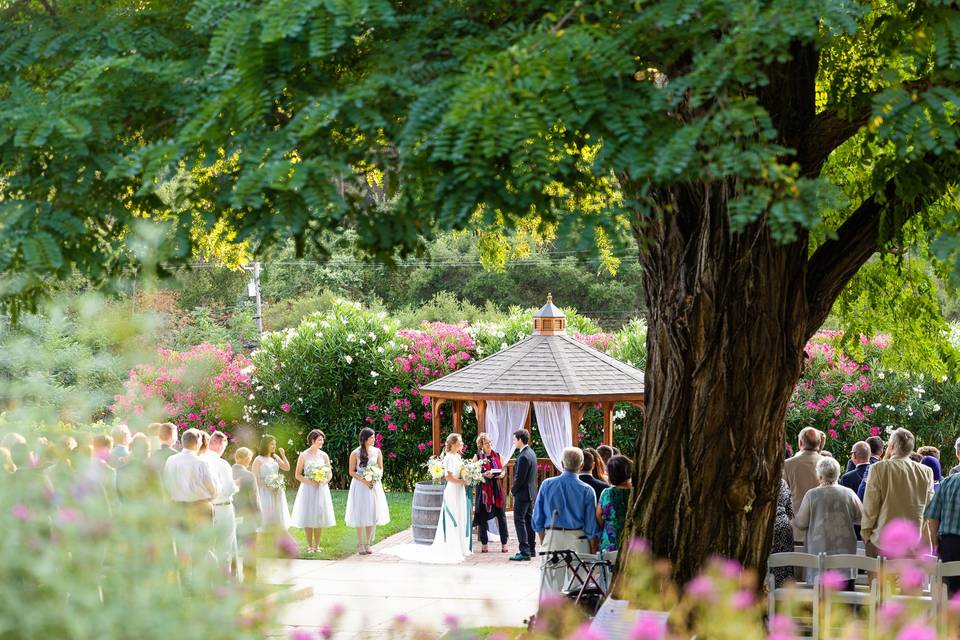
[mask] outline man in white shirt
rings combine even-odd
[[[208,464],[197,457],[200,443],[200,432],[194,429],[188,429],[182,436],[183,451],[172,455],[166,460],[163,470],[163,483],[167,493],[174,506],[179,509],[179,525],[189,531],[198,529],[211,520],[211,500],[219,494],[219,485]]]
[[[223,433],[217,430],[210,437],[207,451],[199,456],[209,467],[219,486],[219,490],[213,501],[213,519],[216,538],[215,554],[228,572],[237,553],[236,528],[236,521],[233,497],[238,491],[231,465],[221,457],[228,443],[228,437]]]

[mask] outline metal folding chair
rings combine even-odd
[[[554,574],[553,584],[557,582],[555,574],[563,573],[563,588],[558,592],[582,607],[591,615],[595,614],[606,597],[608,592],[613,563],[598,554],[579,554],[572,550],[540,551],[540,555],[545,559],[541,569],[540,601],[545,595],[549,575]]]

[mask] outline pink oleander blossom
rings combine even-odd
[[[912,521],[902,518],[897,518],[888,523],[880,532],[877,548],[888,558],[901,558],[913,555],[920,540],[920,531]]]

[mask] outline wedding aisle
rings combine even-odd
[[[291,631],[298,628],[318,632],[329,623],[332,608],[339,604],[345,611],[332,638],[339,640],[379,637],[402,614],[414,624],[427,625],[442,633],[445,616],[455,616],[461,626],[519,626],[535,610],[539,585],[539,573],[536,562],[511,562],[506,559],[516,551],[511,521],[511,553],[499,553],[499,544],[490,544],[491,553],[479,554],[479,542],[473,541],[477,552],[461,565],[427,565],[408,562],[382,553],[383,549],[412,541],[412,530],[401,532],[375,545],[373,556],[354,556],[334,561],[315,560],[263,561],[261,575],[265,582],[290,584],[296,587],[313,587],[313,597],[289,605],[279,616],[278,637],[288,637]]]

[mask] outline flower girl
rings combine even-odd
[[[252,465],[252,472],[256,478],[261,505],[264,531],[288,530],[290,517],[284,490],[284,477],[279,471],[290,471],[290,466],[282,448],[278,449],[276,439],[269,435],[264,435],[261,440],[257,456]]]
[[[349,463],[349,472],[352,479],[346,504],[345,522],[348,526],[357,528],[358,546],[358,554],[367,555],[372,553],[370,549],[377,525],[384,525],[390,522],[388,505],[382,485],[383,465],[382,452],[374,445],[375,433],[371,428],[363,428],[360,433],[359,440],[360,446],[351,453]]]
[[[307,553],[320,552],[320,541],[321,529],[332,527],[336,524],[331,495],[328,484],[333,474],[328,454],[321,450],[324,444],[325,436],[321,430],[315,429],[309,432],[307,439],[309,448],[299,454],[296,467],[295,477],[300,483],[292,510],[291,525],[305,530]]]

